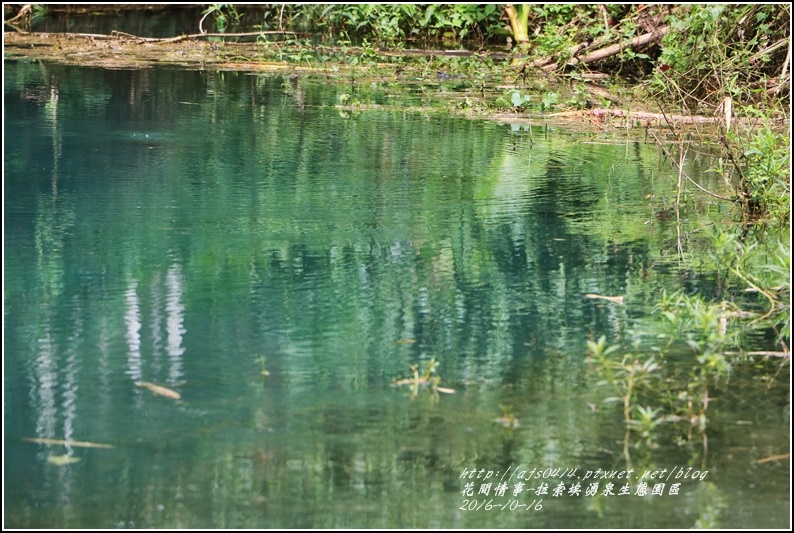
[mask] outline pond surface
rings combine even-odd
[[[350,90],[307,79],[164,70],[116,71],[8,62],[4,90],[4,522],[10,528],[583,528],[787,527],[790,510],[788,461],[755,462],[788,449],[789,417],[787,391],[760,386],[747,369],[713,405],[708,444],[660,439],[658,448],[624,456],[621,410],[608,402],[585,364],[586,340],[601,337],[628,344],[663,291],[684,288],[708,297],[718,289],[716,276],[678,265],[675,218],[663,199],[672,197],[678,175],[655,145],[621,140],[621,133],[575,134],[543,125],[523,127],[391,111],[342,112],[332,106]],[[684,234],[724,214],[725,207],[705,197],[681,215]],[[433,361],[447,394],[392,384]],[[586,493],[596,469],[631,473],[629,495],[617,495],[625,482],[616,478],[612,495]],[[638,495],[641,474],[666,470],[662,495]],[[716,189],[703,172],[711,163],[703,158],[689,160],[686,171]],[[181,394],[180,400],[151,391],[140,383],[156,384]],[[560,469],[557,477],[530,477],[532,469]],[[587,296],[624,296],[624,305]]]
[[[32,18],[30,31],[35,32],[53,33],[66,32],[72,33],[107,34],[117,31],[143,37],[169,38],[180,35],[199,33],[199,23],[206,8],[185,6],[152,5],[150,9],[133,8],[110,10],[92,10],[88,9],[78,10],[77,6],[71,5],[72,12],[58,12],[48,9],[45,15]],[[205,31],[215,31],[212,16],[202,27]]]

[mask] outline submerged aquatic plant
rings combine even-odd
[[[657,418],[661,410],[638,405],[640,394],[652,388],[656,382],[657,372],[660,368],[653,356],[643,359],[639,355],[627,353],[618,358],[613,355],[619,350],[617,345],[607,346],[606,338],[602,336],[597,342],[591,341],[587,342],[589,352],[587,362],[592,365],[601,378],[599,384],[608,385],[616,392],[617,396],[605,399],[605,401],[621,401],[623,408],[623,417],[626,428],[624,443],[624,453],[628,459],[628,449],[632,432],[638,433],[643,439],[647,447],[653,447],[654,430],[662,420]]]
[[[422,373],[419,372],[419,365],[415,364],[410,366],[411,373],[411,377],[393,381],[393,386],[402,386],[406,385],[410,386],[412,396],[417,396],[420,387],[429,388],[433,394],[441,393],[450,394],[456,393],[454,389],[439,387],[441,377],[436,374],[436,370],[439,364],[433,357],[430,360],[422,362]]]
[[[519,421],[517,417],[513,414],[512,410],[512,406],[508,405],[499,405],[502,412],[501,416],[497,417],[494,421],[500,424],[507,429],[515,429],[519,427]]]

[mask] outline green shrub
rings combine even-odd
[[[782,45],[789,36],[790,8],[788,4],[691,4],[675,10],[666,18],[671,30],[664,37],[653,85],[658,91],[695,109],[707,101],[716,102],[729,95],[738,103],[752,102],[765,95],[768,80],[778,74],[786,59],[788,47]]]

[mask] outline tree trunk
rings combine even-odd
[[[528,4],[518,4],[517,7],[512,4],[507,4],[504,9],[509,19],[513,37],[517,44],[522,47],[527,47],[529,42],[528,29],[528,22],[530,7]]]

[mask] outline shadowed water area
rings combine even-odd
[[[358,90],[301,78],[167,70],[117,71],[7,62],[4,89],[4,525],[14,528],[590,528],[787,527],[790,503],[788,462],[756,463],[788,443],[788,404],[785,394],[759,386],[752,374],[736,376],[713,404],[707,443],[659,438],[658,448],[623,457],[624,420],[586,367],[586,340],[602,337],[627,344],[663,291],[685,290],[710,298],[720,288],[718,276],[679,265],[675,214],[658,198],[672,198],[678,175],[655,145],[623,140],[619,132],[575,134],[542,125],[523,127],[396,111],[343,112],[333,107],[342,93]],[[705,196],[680,215],[685,244],[691,231],[724,214],[727,207]],[[392,384],[433,359],[446,394]],[[631,470],[630,494],[619,495],[623,479],[602,480],[596,494],[587,496],[587,472]],[[661,495],[636,494],[641,475],[664,470],[670,475]],[[686,172],[717,191],[721,185],[704,173],[714,162],[692,156]],[[624,296],[623,305],[585,295]],[[165,387],[181,397],[164,396],[144,383]],[[28,438],[79,441],[67,445]],[[533,478],[533,469],[558,477]],[[519,422],[504,424],[505,411]]]

